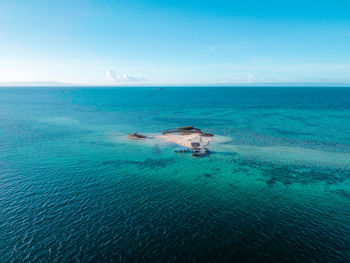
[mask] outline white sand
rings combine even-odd
[[[165,141],[166,142],[174,143],[185,147],[192,148],[191,143],[194,142],[199,142],[200,144],[200,148],[204,148],[205,147],[212,141],[213,137],[206,137],[198,133],[187,135],[175,134],[169,133],[167,134],[161,135],[157,135],[153,138],[161,139]]]

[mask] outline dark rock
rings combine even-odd
[[[210,137],[214,136],[214,135],[210,133],[206,133],[202,132],[199,128],[196,128],[192,126],[183,126],[185,127],[181,127],[174,129],[176,130],[168,130],[163,132],[163,134],[174,133],[179,133],[185,135],[196,133],[202,134],[201,135],[206,137]]]
[[[207,137],[212,137],[215,135],[211,133],[202,132],[202,136]]]
[[[202,148],[202,149],[194,151],[192,155],[192,156],[197,157],[204,157],[209,155],[210,153],[210,151],[206,148]]]
[[[129,139],[146,139],[147,137],[143,135],[136,133],[130,133],[128,136]]]

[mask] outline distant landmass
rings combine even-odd
[[[350,87],[350,83],[332,82],[264,82],[260,83],[256,82],[258,83],[218,83],[213,85],[224,86],[252,86],[271,87]]]
[[[54,81],[30,81],[28,82],[0,82],[0,86],[75,86],[76,84],[67,83]]]
[[[159,83],[135,84],[137,83],[129,84],[124,83],[116,84],[76,84],[54,81],[31,81],[27,82],[0,82],[0,87],[7,87],[11,86],[16,87],[41,87],[72,86],[105,87],[112,87],[139,86],[164,87],[189,86],[221,86],[244,87],[242,86],[251,87],[350,87],[350,83],[330,82],[275,82],[237,83],[223,83],[201,84],[190,84],[192,83],[184,84],[175,84]],[[158,88],[163,89],[165,88]]]

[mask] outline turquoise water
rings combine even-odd
[[[346,262],[350,257],[350,88],[248,88],[212,87],[170,87],[160,91],[152,87],[124,88],[102,88],[0,88],[0,262],[260,262],[264,261],[285,262]],[[124,138],[129,132],[158,133],[166,129],[186,125],[192,125],[216,134],[216,141],[210,145],[211,155],[205,158],[194,158],[190,154],[174,154],[175,145],[161,143],[157,140],[131,141]]]

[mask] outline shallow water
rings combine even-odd
[[[246,88],[210,87],[171,87],[159,92],[152,87],[115,89],[97,88],[0,88],[0,262],[167,262],[202,261],[219,262],[227,261],[260,262],[264,260],[284,262],[345,262],[350,256],[350,88]],[[167,129],[190,124],[216,134],[216,142],[210,145],[211,155],[205,158],[194,158],[189,154],[174,154],[175,145],[161,143],[157,140],[131,141],[124,138],[128,132],[157,133]]]

